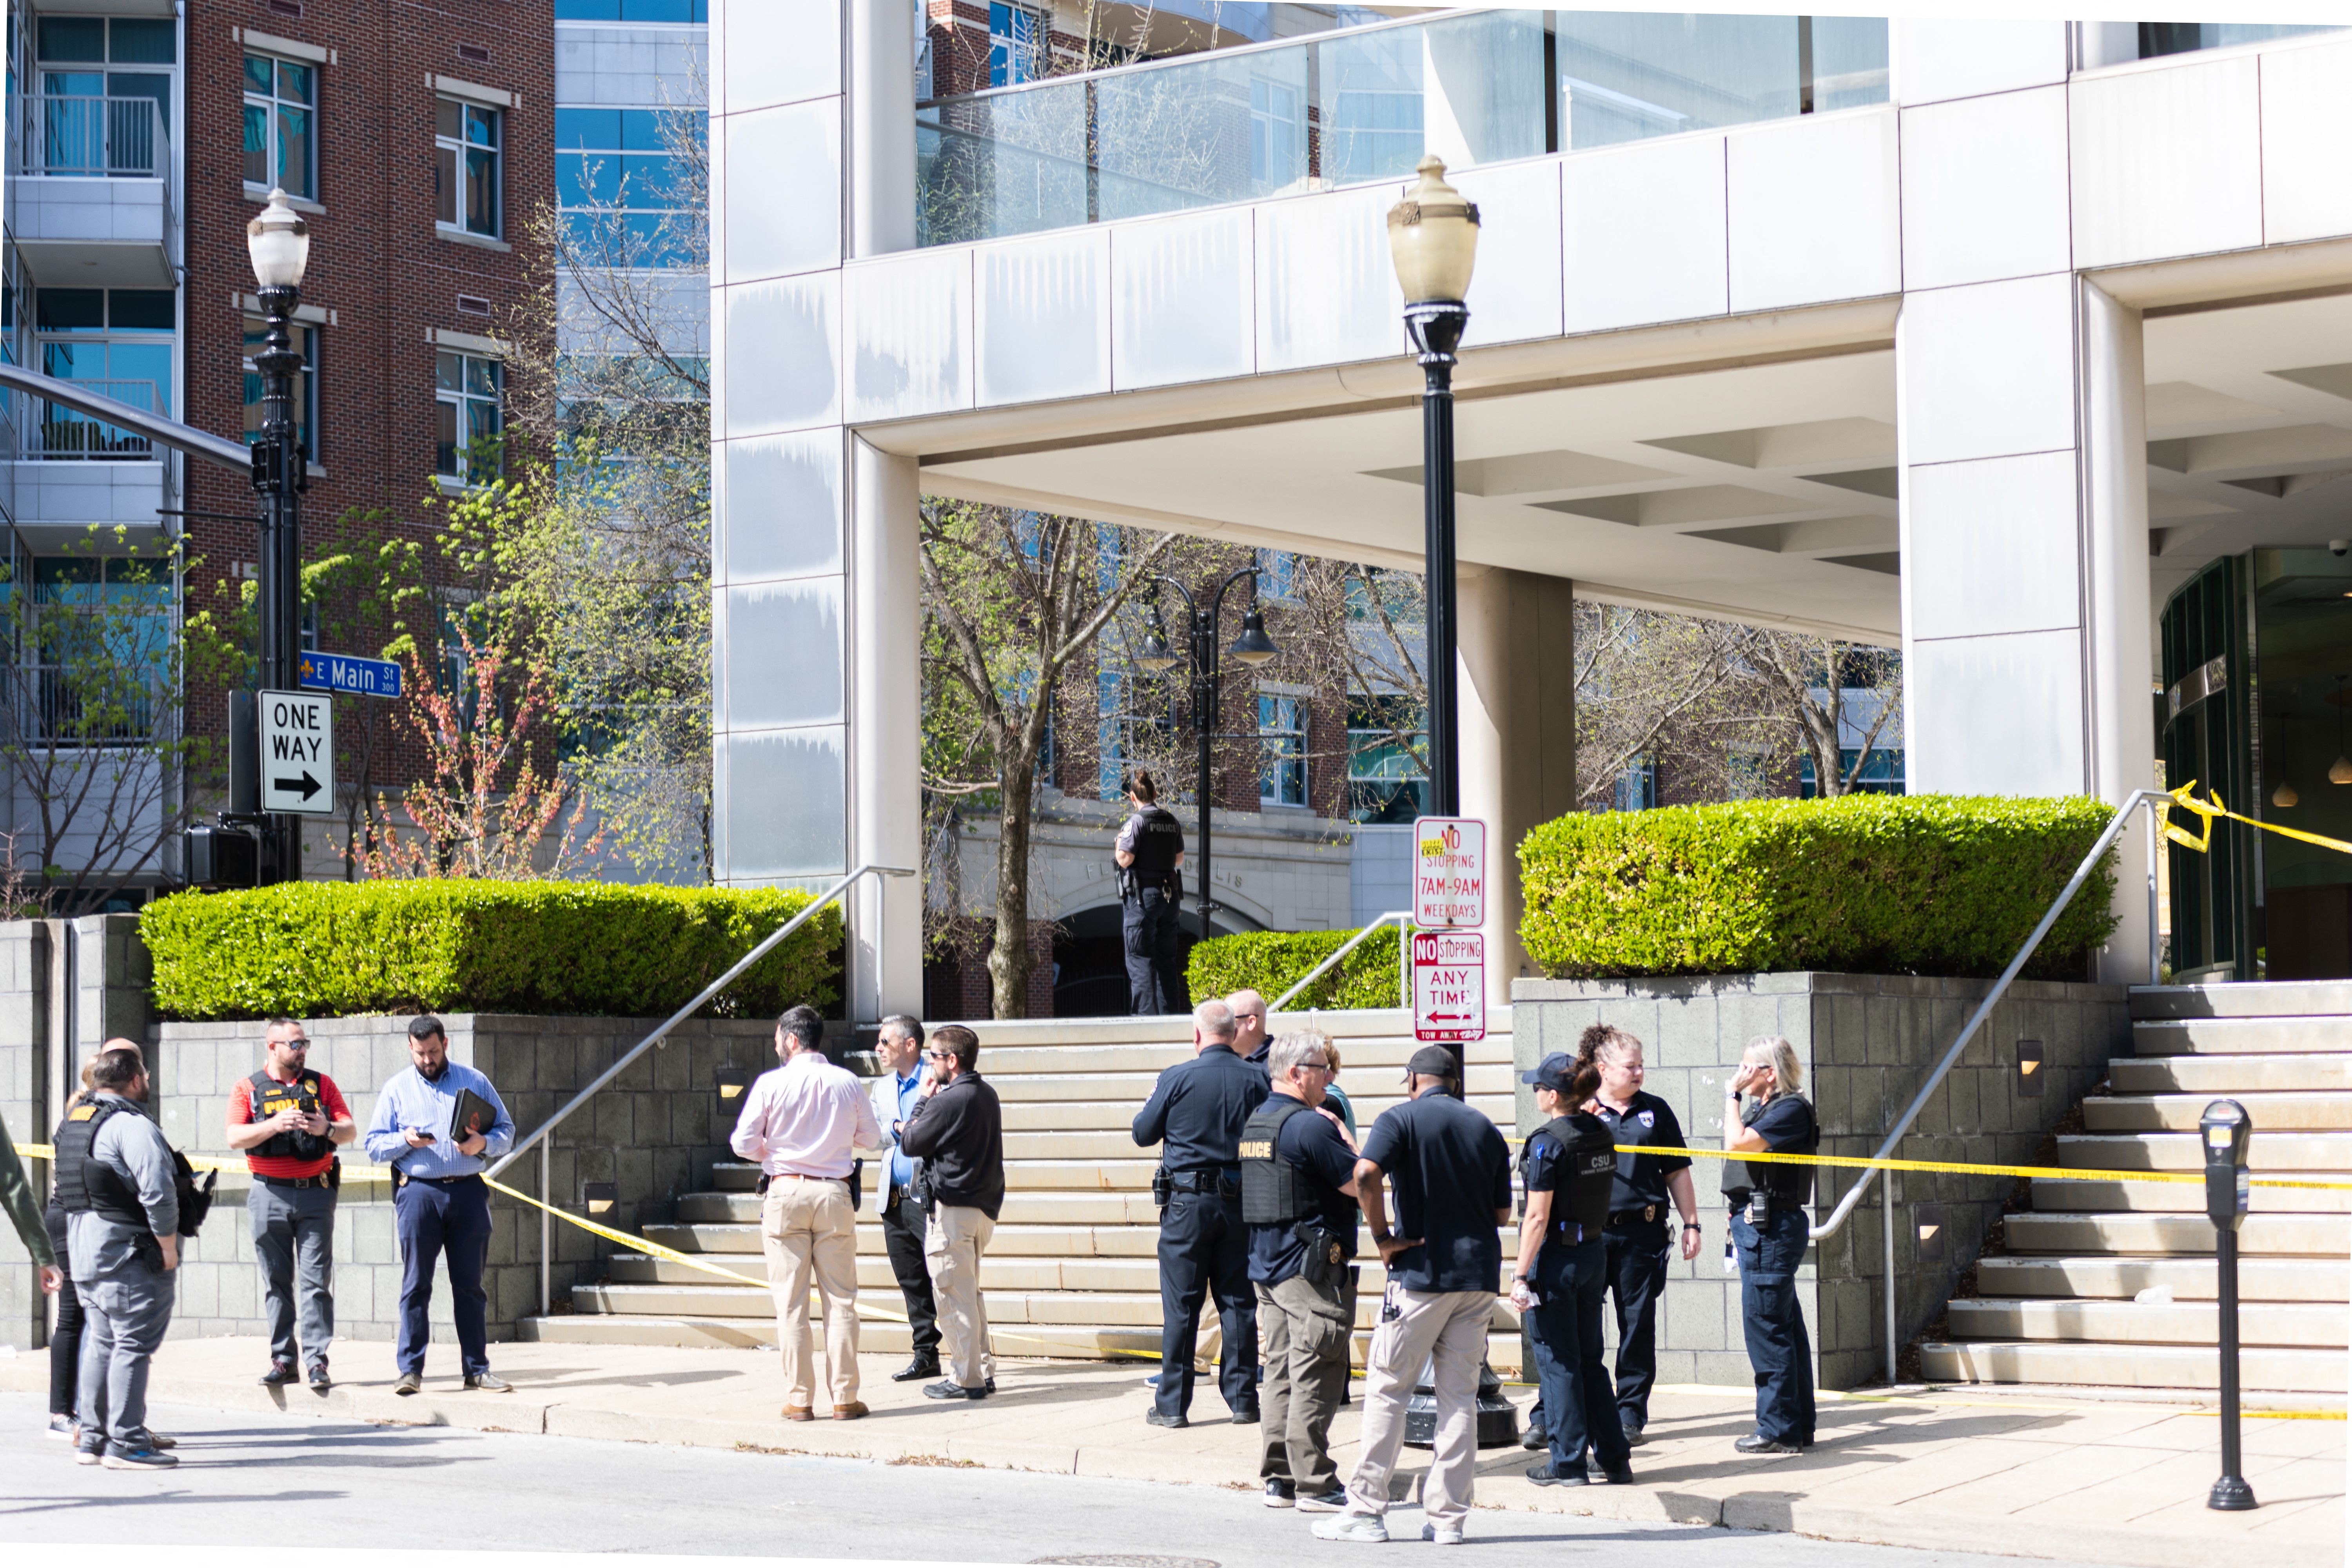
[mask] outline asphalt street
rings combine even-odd
[[[1256,1494],[1224,1489],[422,1427],[351,1424],[156,1406],[153,1426],[180,1438],[176,1470],[143,1474],[74,1465],[67,1444],[45,1436],[42,1398],[0,1394],[0,1543],[174,1547],[173,1568],[199,1568],[213,1547],[225,1565],[277,1549],[651,1553],[704,1557],[1011,1563],[1118,1560],[1139,1568],[1335,1568],[1422,1551],[1419,1511],[1402,1506],[1391,1511],[1391,1548],[1333,1545],[1309,1537],[1312,1516],[1265,1509]],[[1706,1568],[2014,1568],[2018,1560],[1821,1542],[1785,1534],[1620,1523],[1483,1508],[1472,1515],[1466,1545],[1475,1559],[1526,1561],[1531,1550],[1599,1568],[1618,1564]],[[81,1552],[76,1563],[154,1562],[149,1553]]]

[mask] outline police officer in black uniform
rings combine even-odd
[[[1588,1485],[1587,1448],[1607,1482],[1631,1484],[1630,1450],[1617,1415],[1616,1399],[1603,1356],[1602,1306],[1607,1286],[1605,1229],[1617,1162],[1612,1132],[1597,1117],[1580,1109],[1599,1087],[1599,1068],[1555,1052],[1521,1079],[1535,1087],[1538,1110],[1550,1119],[1523,1144],[1521,1165],[1526,1207],[1510,1293],[1525,1324],[1541,1393],[1550,1455],[1526,1474],[1537,1485]]]
[[[1164,1070],[1132,1126],[1138,1146],[1165,1143],[1153,1190],[1161,1213],[1158,1249],[1162,1299],[1162,1361],[1149,1425],[1186,1427],[1192,1388],[1194,1340],[1204,1297],[1214,1297],[1223,1334],[1218,1384],[1236,1425],[1258,1422],[1255,1300],[1248,1274],[1248,1239],[1241,1205],[1239,1145],[1243,1128],[1270,1091],[1265,1073],[1234,1055],[1234,1016],[1223,1001],[1211,1000],[1194,1010],[1196,1056]]]
[[[1733,1445],[1742,1454],[1791,1454],[1812,1446],[1815,1414],[1810,1344],[1795,1288],[1795,1276],[1808,1245],[1813,1169],[1810,1164],[1725,1161],[1724,1192],[1731,1208],[1730,1227],[1738,1256],[1745,1340],[1757,1384],[1757,1430]],[[1811,1154],[1818,1149],[1819,1131],[1813,1110],[1800,1093],[1802,1068],[1790,1041],[1772,1036],[1749,1042],[1729,1089],[1726,1118],[1727,1152]],[[1754,1097],[1743,1113],[1741,1093]]]
[[[1130,984],[1130,1010],[1134,1016],[1153,1016],[1188,1012],[1192,1006],[1180,949],[1178,921],[1184,848],[1181,828],[1172,815],[1156,804],[1156,785],[1149,771],[1138,771],[1128,782],[1125,791],[1135,810],[1120,827],[1114,849],[1122,900],[1122,928],[1126,963]]]

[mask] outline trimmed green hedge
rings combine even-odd
[[[345,883],[291,883],[237,892],[175,894],[149,904],[141,914],[141,932],[153,960],[153,1001],[160,1018],[187,1020],[459,1011],[646,1016],[672,1013],[811,900],[801,890],[687,889],[592,883],[420,879]],[[771,1016],[799,1001],[823,1007],[839,995],[843,929],[837,904],[824,910],[713,1002],[717,1016]]]
[[[1313,932],[1261,931],[1214,938],[1194,944],[1186,969],[1191,991],[1196,1001],[1248,987],[1260,991],[1271,1003],[1355,934],[1352,931]],[[1338,967],[1289,1005],[1292,1011],[1312,1008],[1373,1008],[1400,1006],[1398,933],[1391,924],[1366,940]]]
[[[1535,828],[1519,847],[1524,908],[1522,942],[1549,975],[1569,978],[1810,970],[1986,977],[1999,973],[2110,819],[2112,808],[2093,799],[1863,795],[1823,801],[1775,800],[1561,817]],[[2064,910],[2023,973],[2030,976],[2075,979],[2115,927],[2113,852]]]

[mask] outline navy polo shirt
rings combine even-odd
[[[1639,1145],[1679,1151],[1686,1147],[1684,1134],[1670,1106],[1661,1098],[1638,1090],[1622,1114],[1597,1098],[1592,1111],[1610,1131],[1617,1146]],[[1612,1215],[1668,1204],[1668,1177],[1693,1165],[1687,1153],[1632,1154],[1620,1152],[1611,1202]]]
[[[1511,1207],[1513,1181],[1509,1148],[1490,1118],[1438,1090],[1382,1111],[1363,1143],[1362,1157],[1380,1166],[1395,1195],[1397,1236],[1424,1243],[1397,1255],[1390,1263],[1389,1276],[1404,1289],[1420,1292],[1496,1291],[1501,1279],[1502,1250],[1496,1213]]]

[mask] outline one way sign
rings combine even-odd
[[[328,815],[335,808],[331,697],[327,693],[266,691],[259,694],[259,750],[262,810],[274,813]]]

